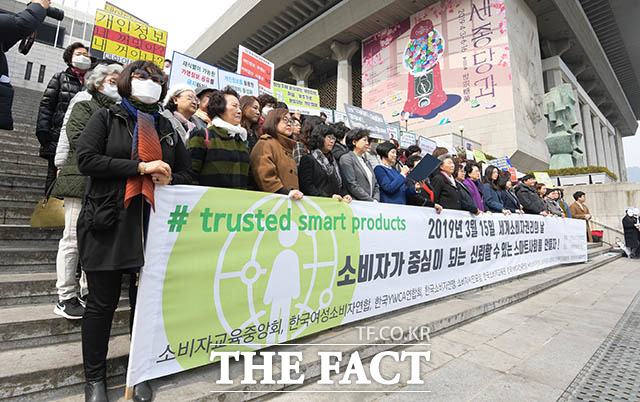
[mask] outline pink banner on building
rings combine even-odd
[[[444,0],[411,16],[397,25],[379,32],[363,42],[362,79],[363,108],[381,113],[388,123],[409,118],[412,131],[440,124],[452,123],[497,112],[512,110],[513,104],[505,8],[504,0]]]

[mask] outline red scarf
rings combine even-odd
[[[138,111],[137,116],[138,121],[134,130],[132,149],[132,160],[140,160],[144,162],[149,162],[162,159],[162,151],[159,139],[154,125],[154,121],[151,115]],[[127,179],[124,206],[128,207],[133,197],[141,193],[155,212],[154,195],[154,184],[150,175],[140,175],[138,176],[132,176]]]

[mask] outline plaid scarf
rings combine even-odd
[[[339,172],[339,168],[334,158],[332,156],[330,160],[320,149],[316,149],[311,152],[311,154],[313,157],[320,165],[323,169],[329,176],[333,176],[337,181],[338,187],[342,187],[342,180]]]

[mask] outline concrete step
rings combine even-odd
[[[438,334],[515,303],[609,263],[621,257],[616,252],[594,257],[589,263],[560,265],[466,292],[346,325],[269,348],[270,351],[301,351],[303,357],[300,369],[305,375],[305,383],[315,382],[319,375],[318,350],[342,351],[346,355],[357,351],[363,360],[381,351],[394,348],[384,344],[397,341],[378,339],[353,341],[360,339],[359,331],[355,326],[398,326],[403,328],[404,333],[408,333],[410,328],[425,326],[429,328],[431,336]],[[241,391],[264,390],[265,385],[240,385],[243,369],[242,362],[231,362],[230,375],[235,385],[221,386],[214,384],[220,377],[219,364],[209,365],[153,380],[152,385],[156,393],[154,401],[198,401],[209,400],[239,401],[266,396],[260,393],[229,393],[225,391]],[[0,374],[0,397],[5,395],[20,396],[25,400],[52,400],[56,398],[66,401],[73,401],[81,397],[81,378],[71,377],[64,382],[65,388],[60,386],[64,378],[57,376],[52,379],[37,378],[21,371],[15,375],[22,385],[17,391],[14,384],[16,380],[10,377],[8,382]],[[122,383],[113,388],[114,382],[121,383],[121,376],[109,381],[111,401],[123,400],[124,391]],[[37,363],[40,375],[50,375],[43,364]],[[68,370],[72,363],[66,360],[59,365],[64,370]],[[281,385],[275,385],[268,388],[274,390],[286,389]],[[279,362],[275,361],[274,374],[280,370]],[[343,359],[341,365],[346,365],[348,359]],[[113,356],[115,360],[126,357]],[[311,347],[304,344],[316,344]]]
[[[71,342],[78,342],[81,338],[81,320],[68,320],[53,313],[55,302],[51,303],[28,306],[18,306],[2,309],[0,316],[0,352],[21,348],[29,348],[40,346]],[[116,311],[112,328],[112,336],[128,334],[129,330],[129,320],[130,312],[128,299],[122,299],[119,307]],[[122,295],[127,295],[124,289]]]
[[[31,176],[26,175],[22,176],[16,176],[4,174],[0,174],[0,190],[3,191],[6,189],[13,189],[22,191],[37,192],[42,195],[44,195],[45,177],[35,175]]]
[[[38,155],[40,145],[35,135],[23,135],[10,134],[6,135],[0,135],[0,145],[2,145],[2,149],[4,149],[6,145],[13,145],[25,150],[25,152],[30,151],[34,155]]]
[[[55,264],[55,262],[57,251],[57,247],[39,248],[2,247],[0,247],[0,272],[2,272],[4,266],[27,266],[49,264]]]
[[[5,274],[9,274],[16,273],[14,274],[35,273],[56,273],[56,267],[55,263],[35,264],[11,265],[0,265],[0,273]]]
[[[29,188],[25,189],[12,188],[10,189],[0,189],[0,202],[16,202],[31,203],[34,208],[38,201],[43,198],[44,195],[42,190]]]
[[[47,166],[47,161],[36,154],[31,153],[25,154],[2,151],[0,154],[0,162],[16,163],[16,164],[28,166]]]
[[[58,344],[41,346],[30,348],[9,350],[0,352],[0,359],[3,363],[0,367],[0,399],[15,397],[25,397],[30,396],[35,400],[49,400],[50,398],[42,394],[43,391],[51,391],[60,388],[83,384],[84,380],[82,361],[81,343],[78,341]],[[111,377],[125,375],[129,349],[129,335],[121,335],[114,337],[110,340],[107,366],[107,375]],[[80,393],[74,397],[80,399]],[[82,388],[76,387],[76,391]]]
[[[35,204],[31,207],[17,206],[11,206],[0,208],[0,224],[9,225],[28,225],[36,205]]]
[[[63,228],[33,228],[27,225],[0,225],[0,241],[5,246],[5,241],[10,240],[20,241],[25,240],[49,240],[58,241],[62,236]]]
[[[19,140],[15,141],[14,142],[15,138],[8,136],[0,136],[0,143],[2,146],[0,149],[0,154],[25,155],[39,157],[39,143],[30,141],[26,142]],[[43,158],[40,159],[44,160]]]
[[[47,169],[46,165],[42,166],[22,165],[17,163],[5,162],[0,162],[0,171],[8,175],[46,178],[47,174]]]

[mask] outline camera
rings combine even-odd
[[[57,20],[60,21],[64,19],[64,10],[50,6],[47,10],[46,15],[49,17]]]

